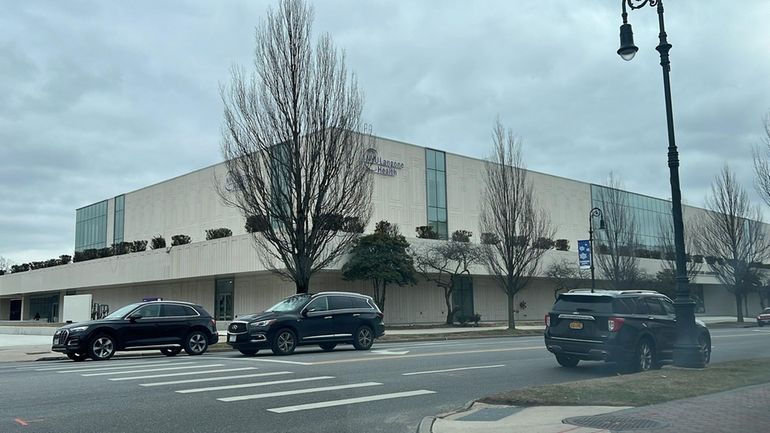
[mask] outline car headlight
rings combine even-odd
[[[251,322],[250,325],[251,328],[259,328],[266,327],[270,325],[275,322],[275,319],[270,319],[268,320],[264,320],[255,322]]]
[[[89,328],[87,327],[89,326],[80,326],[72,328],[69,329],[70,333],[82,332]]]

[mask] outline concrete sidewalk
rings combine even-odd
[[[632,432],[653,431],[657,433],[697,433],[760,432],[767,431],[770,424],[770,383],[707,395],[636,408],[580,406],[540,407],[527,407],[497,406],[475,403],[455,412],[424,419],[418,429],[418,433],[566,433],[593,433],[615,431]]]

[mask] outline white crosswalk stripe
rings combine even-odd
[[[189,365],[169,367],[157,368],[151,368],[139,370],[115,371],[83,374],[81,375],[85,377],[100,376],[110,375],[129,374],[139,374],[147,372],[168,371],[188,369],[204,368],[215,367],[220,367],[225,364],[219,364],[201,365],[195,364],[193,365]]]
[[[291,372],[285,371],[280,371],[278,372],[261,373],[255,374],[241,375],[220,377],[206,378],[183,380],[161,382],[147,383],[139,384],[143,387],[147,387],[182,384],[224,380],[231,380],[245,378],[265,377],[279,375],[291,374]]]
[[[285,396],[328,391],[366,387],[382,385],[382,383],[374,382],[365,382],[363,383],[340,385],[295,390],[256,394],[221,398],[216,399],[225,402],[231,402],[249,400]]]
[[[112,363],[99,362],[92,365],[85,365],[81,363],[76,365],[70,364],[66,366],[42,368],[35,369],[38,371],[45,371],[68,372],[77,372],[99,370],[104,370],[119,369],[139,367],[159,365],[167,365],[172,361],[156,361],[152,362],[148,362],[127,364],[120,363],[116,364]]]
[[[257,370],[257,367],[244,367],[240,368],[220,369],[214,370],[198,371],[174,373],[151,375],[135,376],[129,377],[111,378],[110,381],[122,381],[146,379],[163,378],[170,377],[183,376],[207,374],[224,373],[239,371]]]
[[[304,404],[267,409],[268,411],[276,413],[284,413],[323,408],[361,403],[375,401],[416,396],[421,395],[434,394],[436,391],[424,390],[418,390],[414,391],[410,391],[376,395],[361,397],[327,401],[323,401],[315,403]]]
[[[293,383],[304,382],[318,380],[334,379],[334,376],[319,376],[317,377],[311,377],[276,381],[260,382],[232,385],[202,388],[179,390],[175,392],[179,393],[193,393],[224,390],[247,388]]]

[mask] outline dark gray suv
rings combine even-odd
[[[355,293],[343,292],[325,292],[316,294],[300,294],[289,297],[263,312],[238,318],[228,326],[227,344],[246,355],[255,355],[259,350],[270,348],[275,355],[290,355],[298,345],[318,345],[324,350],[331,351],[339,344],[352,344],[357,350],[368,350],[376,339],[384,334],[383,314],[370,296]]]
[[[636,290],[618,291],[599,290],[593,291],[581,289],[560,294],[552,309],[545,317],[545,343],[547,350],[554,354],[558,363],[565,367],[574,367],[582,360],[599,360],[617,362],[625,371],[645,371],[673,360],[673,348],[676,338],[676,321],[673,302],[667,297],[657,292]],[[711,351],[711,336],[703,321],[696,320],[698,340],[705,362],[709,363]]]

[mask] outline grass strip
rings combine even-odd
[[[618,406],[641,406],[725,391],[745,386],[760,384],[770,382],[770,358],[755,359],[725,362],[711,365],[704,369],[689,369],[670,367],[642,373],[570,382],[519,389],[486,397],[479,401],[486,403],[519,406],[560,406],[583,405]]]

